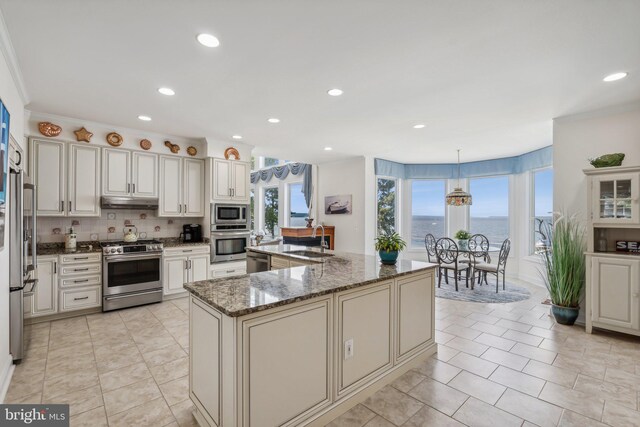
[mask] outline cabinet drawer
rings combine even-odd
[[[228,268],[230,269],[220,270],[212,270],[211,273],[212,278],[217,278],[231,276],[242,275],[246,274],[246,268]]]
[[[92,287],[73,289],[65,289],[60,291],[60,311],[69,311],[95,307],[99,307],[101,304],[101,286],[92,286]]]
[[[61,268],[61,276],[72,275],[76,275],[81,274],[86,275],[99,274],[101,271],[101,264],[86,264],[84,265],[63,265]]]
[[[102,257],[101,253],[89,253],[89,254],[61,255],[60,260],[61,264],[68,264],[89,263],[100,262]]]
[[[60,279],[60,286],[64,288],[75,287],[79,287],[99,285],[101,284],[101,277],[98,273],[97,275],[85,276],[79,276],[67,278]]]
[[[182,256],[184,255],[189,256],[195,254],[208,254],[210,249],[208,245],[204,245],[200,246],[196,246],[175,248],[165,249],[163,253],[165,257],[178,256]]]

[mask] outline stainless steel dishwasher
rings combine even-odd
[[[252,251],[247,251],[246,260],[247,258],[247,272],[248,274],[265,271],[269,271],[269,255],[264,254]]]

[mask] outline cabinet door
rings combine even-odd
[[[188,258],[186,257],[180,257],[164,258],[163,273],[164,294],[166,295],[184,291],[183,285],[188,281],[188,269],[187,271]]]
[[[204,217],[204,161],[193,159],[184,159],[184,173],[183,196],[183,210],[184,216],[195,217]]]
[[[127,150],[123,150],[108,148],[104,148],[102,159],[102,195],[109,196],[126,196],[130,195],[131,189],[131,184],[130,180],[131,172],[130,168],[131,162],[131,152]]]
[[[68,168],[68,199],[67,208],[69,215],[76,216],[100,216],[100,148],[73,144],[69,145]]]
[[[424,275],[413,275],[407,278],[397,280],[397,311],[396,356],[400,358],[410,354],[434,338],[432,333],[434,324],[433,317],[434,311],[432,305],[434,288],[433,275],[429,273]]]
[[[57,313],[57,300],[58,288],[57,283],[58,279],[57,268],[57,258],[44,258],[40,257],[38,260],[37,273],[38,283],[33,297],[32,310],[32,317]]]
[[[46,141],[34,140],[32,143],[32,149],[31,153],[33,160],[32,166],[33,178],[38,189],[37,194],[37,216],[66,216],[66,207],[64,206],[66,189],[65,150],[65,144],[57,141]]]
[[[593,178],[592,201],[593,199],[592,214],[593,222],[606,224],[617,223],[625,223],[634,224],[640,222],[639,203],[638,199],[639,195],[639,174],[614,174],[607,176],[601,176]]]
[[[616,258],[594,257],[592,263],[592,321],[623,328],[640,329],[640,306],[639,302],[640,290],[640,277],[639,272],[640,260]]]
[[[133,152],[132,159],[132,186],[131,191],[134,196],[139,197],[145,197],[154,198],[158,197],[158,155],[149,153]]]
[[[183,211],[182,200],[182,162],[180,158],[160,156],[160,184],[159,205],[158,216],[173,217],[182,216]]]
[[[227,200],[231,199],[231,162],[227,160],[215,159],[213,161],[212,188],[213,200]]]
[[[189,273],[189,281],[192,282],[204,280],[208,280],[208,274],[210,263],[209,255],[197,255],[189,257],[189,264],[190,268]]]
[[[231,164],[233,188],[232,197],[234,201],[245,202],[249,202],[250,165],[245,162],[232,162]]]

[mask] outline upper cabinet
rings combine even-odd
[[[640,222],[638,197],[639,195],[639,182],[640,174],[636,173],[612,173],[592,177],[592,218],[593,223],[604,224],[636,224]]]
[[[103,176],[102,195],[109,196],[126,196],[158,198],[158,157],[156,154],[130,151],[119,149],[103,148],[102,172]]]
[[[100,216],[100,148],[91,146],[76,144],[70,144],[53,140],[42,140],[32,139],[31,144],[31,169],[34,182],[37,186],[37,215],[42,216]]]
[[[212,178],[211,186],[212,190],[212,201],[232,201],[249,203],[250,163],[232,160],[213,159]]]
[[[169,156],[160,156],[160,192],[158,216],[165,217],[201,217],[205,215],[204,190],[205,165],[203,160],[173,157]]]

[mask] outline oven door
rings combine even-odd
[[[162,258],[161,254],[156,253],[154,254],[126,255],[113,255],[105,256],[103,262],[103,295],[116,295],[133,292],[162,288]]]
[[[250,245],[250,232],[211,232],[211,263],[219,262],[246,259],[246,247]]]

